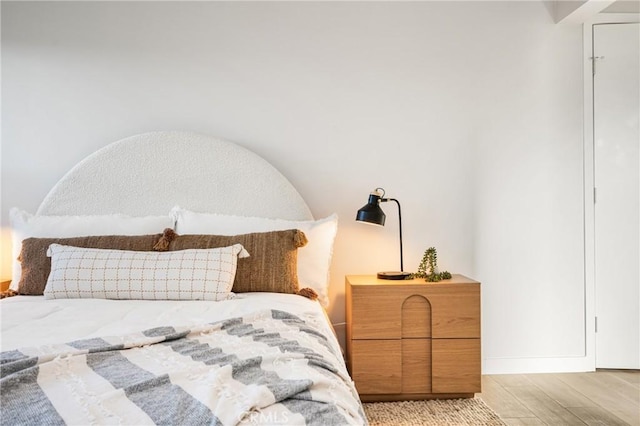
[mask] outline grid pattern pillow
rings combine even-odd
[[[169,300],[206,300],[215,301],[227,299],[234,281],[238,257],[247,257],[248,254],[241,244],[221,248],[201,250],[197,249],[168,252],[145,252],[84,248],[55,244],[51,244],[47,253],[51,258],[51,271],[44,292],[45,299],[76,298]]]

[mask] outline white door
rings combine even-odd
[[[640,113],[640,23],[608,24],[593,25],[593,50],[595,59],[594,92],[594,147],[596,200],[595,209],[595,287],[597,325],[596,342],[596,368],[640,369],[640,211],[639,207],[640,191],[640,133],[639,129]]]

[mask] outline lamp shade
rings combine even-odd
[[[384,226],[385,222],[386,216],[380,205],[381,202],[394,201],[397,205],[398,209],[400,253],[400,271],[394,271],[378,272],[376,276],[380,279],[395,280],[400,280],[408,278],[411,274],[403,271],[403,253],[402,230],[402,219],[400,203],[396,198],[384,198],[385,192],[383,188],[376,188],[369,196],[368,203],[357,211],[356,221]]]
[[[381,197],[376,193],[371,193],[368,200],[367,204],[358,210],[356,220],[369,223],[383,226],[385,222],[386,216],[384,212],[379,205]]]

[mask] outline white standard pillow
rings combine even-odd
[[[265,232],[292,229],[298,229],[304,232],[308,240],[307,245],[298,249],[297,271],[300,288],[309,287],[316,291],[323,306],[328,306],[329,302],[328,294],[329,272],[333,250],[333,246],[337,230],[338,218],[335,213],[326,218],[315,221],[298,221],[252,217],[248,217],[194,212],[178,207],[174,207],[171,212],[176,224],[176,231],[179,235],[192,234],[238,235],[256,232]]]
[[[55,244],[51,244],[47,252],[51,259],[51,270],[44,292],[45,299],[93,298],[102,299],[165,300],[200,300],[217,301],[227,299],[231,291],[235,277],[238,257],[243,258],[249,255],[241,244],[236,244],[232,246],[212,249],[193,249],[165,252],[148,252],[84,248]]]
[[[54,216],[34,215],[17,208],[11,208],[10,213],[10,221],[12,229],[12,243],[13,269],[12,274],[11,289],[17,290],[21,275],[21,268],[20,263],[17,259],[20,254],[23,240],[30,237],[49,238],[59,238],[89,236],[116,235],[142,235],[163,233],[164,228],[174,228],[174,220],[170,215],[158,216],[133,217],[119,214],[76,216]]]

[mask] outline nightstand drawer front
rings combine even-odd
[[[435,286],[427,284],[423,286],[395,284],[387,286],[351,286],[351,305],[351,339],[382,339],[417,338],[480,338],[480,285],[456,284]]]
[[[432,339],[432,393],[473,393],[481,391],[481,358],[480,339]]]
[[[363,340],[352,342],[351,373],[357,389],[360,394],[388,394],[399,393],[402,388],[402,349],[400,340]]]

